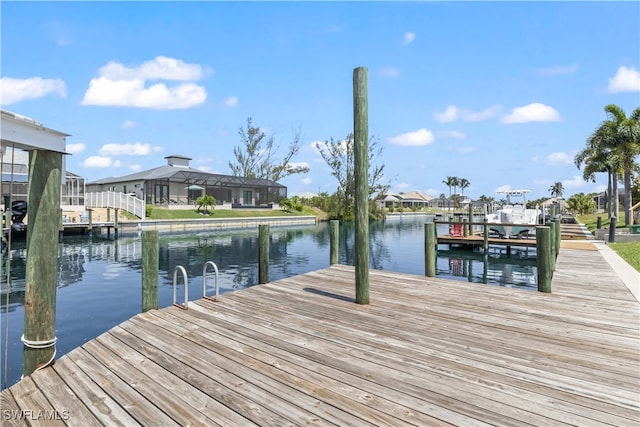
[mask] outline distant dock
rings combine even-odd
[[[354,304],[354,268],[340,265],[222,295],[218,302],[200,300],[189,303],[189,310],[171,307],[139,314],[57,360],[53,366],[38,371],[1,393],[4,422],[10,425],[34,424],[33,413],[58,415],[41,425],[306,425],[538,425],[636,425],[640,417],[640,370],[639,303],[600,253],[598,242],[562,242],[551,294],[374,270],[370,271],[371,305]]]

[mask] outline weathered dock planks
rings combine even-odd
[[[53,367],[39,371],[2,393],[2,408],[69,414],[58,425],[329,425],[555,425],[636,425],[640,420],[640,305],[597,251],[563,248],[558,261],[551,294],[381,271],[370,270],[370,305],[355,304],[354,268],[340,265],[220,296],[220,302],[201,300],[189,303],[189,311],[173,307],[141,313],[59,359]],[[2,420],[8,425],[24,425],[18,419]]]

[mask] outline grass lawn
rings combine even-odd
[[[318,214],[309,208],[305,207],[302,212],[294,211],[290,213],[286,213],[280,210],[250,210],[228,209],[214,210],[208,215],[204,215],[198,212],[195,208],[192,210],[172,210],[156,207],[151,208],[151,215],[146,219],[157,220],[188,219],[219,218],[234,218],[257,217],[265,217],[284,216],[288,215],[295,216],[302,216],[309,215],[314,216]]]
[[[614,243],[609,245],[614,251],[630,265],[640,272],[640,241],[635,242]],[[590,215],[581,215],[577,216],[578,222],[584,224],[592,233],[596,228],[597,215],[602,217],[602,228],[608,227],[608,221],[605,214],[592,214]],[[616,222],[616,228],[625,228],[624,223],[624,216],[621,220]]]

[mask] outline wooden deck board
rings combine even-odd
[[[189,303],[189,311],[171,307],[138,315],[59,359],[53,367],[44,369],[2,392],[2,404],[13,410],[69,410],[70,419],[60,425],[305,425],[502,425],[634,425],[640,422],[640,305],[596,250],[562,248],[550,293],[370,270],[371,305],[354,304],[354,268],[337,266],[222,295],[219,302],[200,300]],[[10,419],[5,425],[23,425],[23,420]]]

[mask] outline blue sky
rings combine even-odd
[[[66,168],[90,181],[110,176],[119,176],[165,164],[164,157],[175,153],[193,158],[191,166],[210,172],[228,174],[234,146],[240,145],[238,131],[251,116],[254,124],[273,135],[283,154],[295,129],[302,133],[302,147],[294,162],[308,164],[311,172],[283,179],[291,194],[333,192],[338,185],[317,150],[317,144],[332,138],[342,139],[353,130],[352,83],[353,68],[363,66],[369,69],[369,134],[378,137],[384,149],[382,159],[392,192],[422,191],[435,197],[450,190],[441,182],[451,175],[470,180],[464,194],[493,196],[504,187],[532,189],[531,198],[546,197],[553,182],[562,181],[567,195],[603,190],[607,178],[603,173],[596,183],[585,183],[573,162],[574,155],[585,146],[585,140],[605,117],[603,107],[613,102],[630,114],[640,103],[640,2],[625,2],[174,2],[1,2],[1,107],[35,119],[49,127],[69,134]]]

